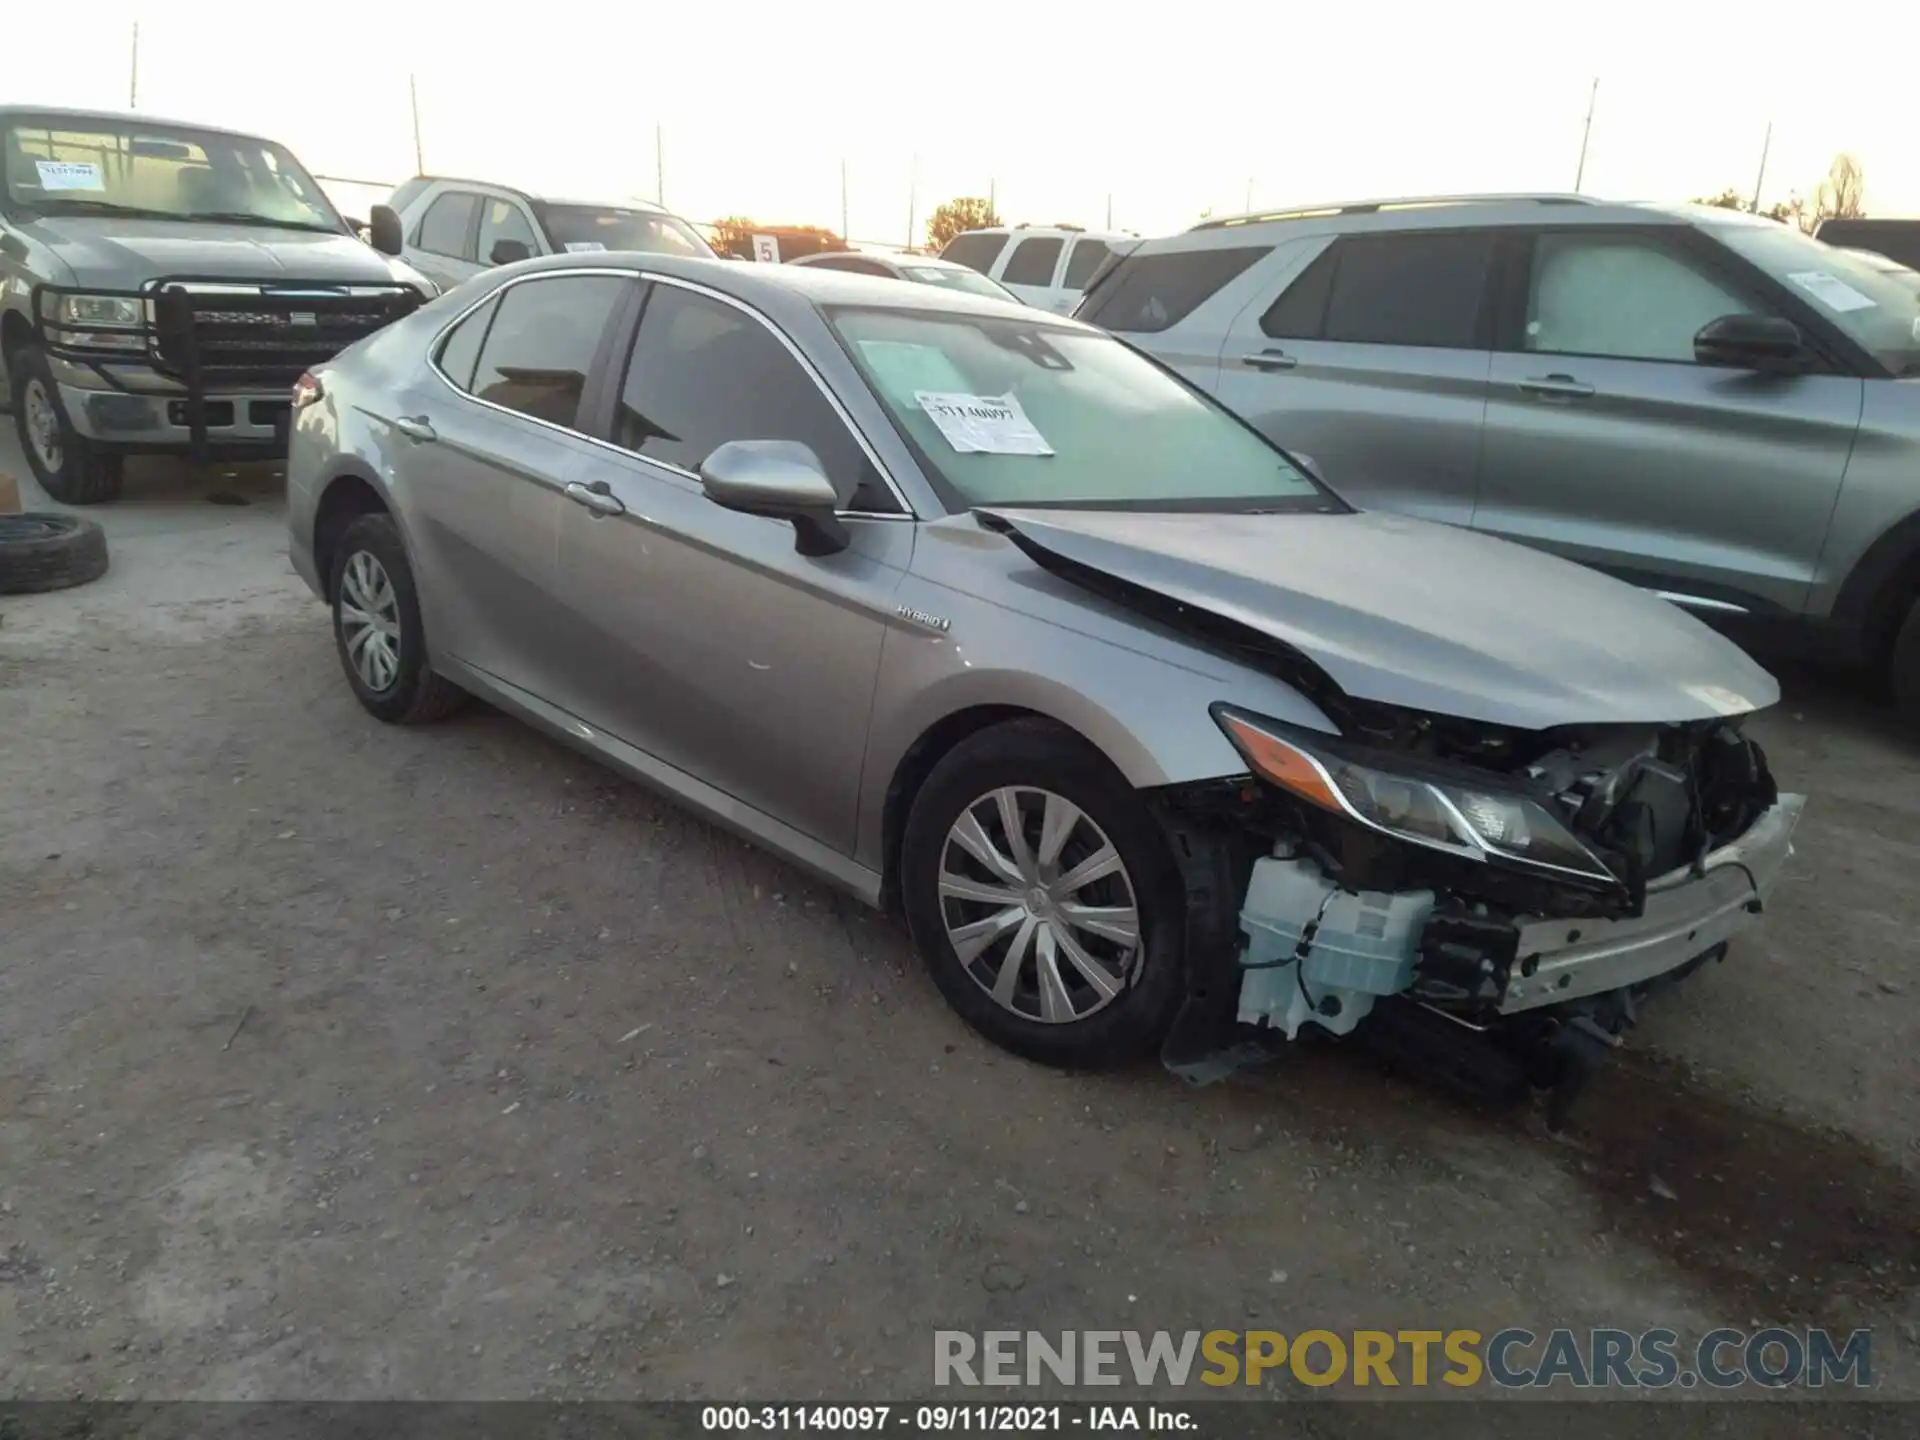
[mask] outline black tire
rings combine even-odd
[[[368,712],[385,723],[412,725],[436,722],[455,712],[467,699],[466,693],[431,669],[415,583],[397,527],[387,514],[368,514],[356,519],[340,538],[329,583],[335,640],[345,676],[357,699]],[[355,597],[367,593],[365,559],[370,559],[391,588],[391,606],[377,607],[382,618],[391,618],[398,633],[396,645],[389,639],[383,648],[394,655],[389,679],[376,662],[370,661],[371,677],[362,674],[350,650],[348,609]]]
[[[46,360],[39,346],[28,344],[14,351],[9,358],[14,416],[20,445],[37,481],[52,499],[68,505],[89,505],[112,502],[121,495],[124,477],[124,456],[100,448],[76,432],[66,412]],[[33,434],[31,414],[38,413],[41,402],[48,406],[58,433],[58,465],[50,464]],[[30,404],[29,389],[35,390],[35,399]]]
[[[1909,610],[1896,636],[1889,660],[1888,679],[1897,713],[1906,725],[1920,733],[1920,600],[1916,600]]]
[[[1148,1052],[1163,1038],[1183,997],[1181,888],[1167,840],[1138,794],[1097,750],[1051,722],[1021,719],[981,730],[957,746],[936,765],[914,800],[903,837],[900,878],[903,908],[917,947],[946,999],[970,1025],[993,1042],[1029,1059],[1063,1067],[1088,1068],[1126,1063]],[[1129,969],[1119,949],[1101,949],[1096,959],[1113,962],[1124,980],[1115,997],[1079,1018],[1048,1021],[1031,1012],[1039,1006],[1038,990],[1023,978],[1035,964],[1036,944],[1029,944],[1013,1009],[997,1000],[975,974],[998,970],[1013,940],[992,942],[968,966],[948,935],[948,915],[958,922],[995,913],[991,902],[944,898],[939,888],[951,830],[967,809],[987,800],[990,820],[999,813],[987,797],[1008,787],[1052,793],[1076,806],[1119,852],[1138,917],[1139,942]],[[1073,833],[1058,868],[1072,870],[1076,845],[1091,845],[1092,831]],[[1060,973],[1090,1001],[1096,993],[1062,958]],[[1038,811],[1022,810],[1030,850],[1037,832]],[[1093,898],[1092,904],[1117,903],[1117,898]],[[955,846],[955,863],[969,865]]]
[[[0,514],[0,593],[18,594],[58,590],[89,583],[107,572],[109,561],[105,533],[97,523],[87,518],[56,513]]]

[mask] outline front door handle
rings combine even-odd
[[[1247,367],[1262,371],[1274,371],[1289,370],[1295,368],[1298,362],[1295,358],[1279,350],[1266,350],[1241,356],[1241,363]]]
[[[590,485],[571,481],[563,488],[567,498],[600,515],[616,515],[625,513],[626,508],[620,500],[611,494],[605,482],[594,482]]]
[[[1518,387],[1524,392],[1548,397],[1565,398],[1582,398],[1591,396],[1595,393],[1594,386],[1578,381],[1569,374],[1555,373],[1542,377],[1532,377],[1518,381]]]
[[[421,443],[434,442],[437,438],[437,434],[427,417],[409,417],[401,416],[392,421],[394,427],[399,433],[413,441]]]

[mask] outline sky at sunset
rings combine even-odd
[[[1920,214],[1920,130],[1912,121],[1920,6],[1876,3],[1789,11],[1684,2],[1598,6],[1305,7],[1287,3],[1104,7],[1039,0],[1001,8],[873,4],[590,5],[502,6],[415,7],[344,0],[308,5],[98,0],[80,7],[15,6],[0,53],[0,96],[11,102],[126,108],[134,21],[140,22],[138,109],[155,115],[262,132],[286,143],[315,173],[393,183],[415,170],[407,77],[416,76],[426,168],[587,198],[654,197],[659,135],[667,205],[696,221],[743,213],[767,223],[841,224],[843,162],[852,237],[899,245],[942,198],[992,189],[1007,220],[1114,225],[1146,234],[1186,228],[1204,213],[1371,196],[1573,188],[1591,85],[1600,80],[1582,189],[1613,198],[1675,199],[1755,184],[1768,123],[1774,127],[1762,202],[1812,190],[1841,149],[1863,161],[1869,214]],[[336,198],[363,207],[379,196],[344,190]]]

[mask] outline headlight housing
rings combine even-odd
[[[77,327],[139,327],[144,321],[143,301],[129,297],[99,295],[68,294],[58,297],[55,320],[62,325]]]
[[[1461,776],[1402,757],[1353,750],[1331,737],[1306,736],[1278,723],[1225,705],[1214,706],[1213,717],[1257,776],[1310,804],[1397,839],[1480,862],[1494,861],[1593,884],[1620,885],[1623,881],[1536,798],[1499,784],[1499,777]]]

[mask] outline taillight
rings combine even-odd
[[[294,384],[291,397],[292,410],[298,411],[323,398],[324,391],[320,380],[310,372],[302,374]]]

